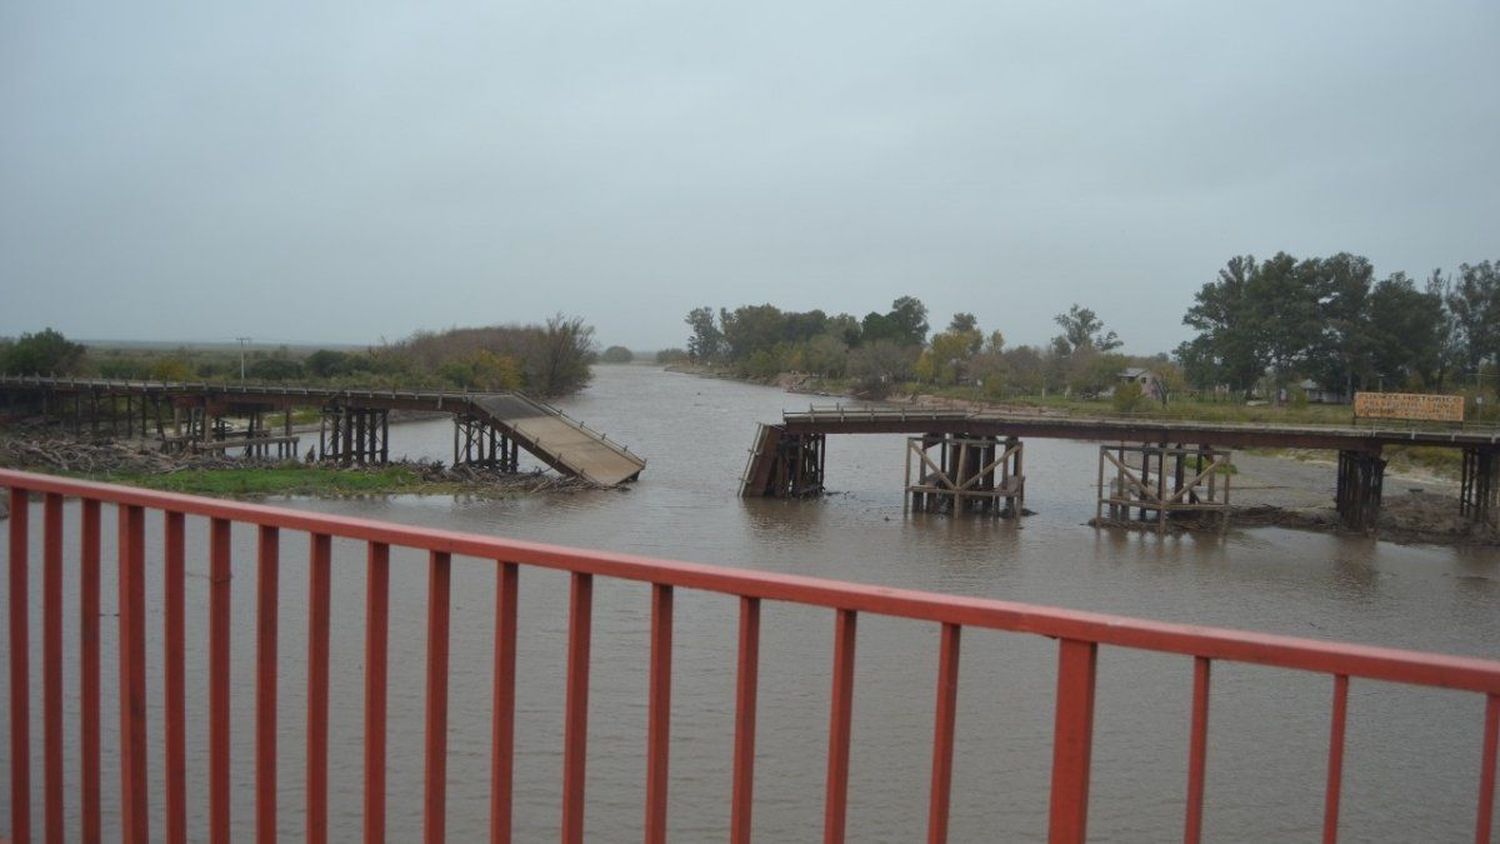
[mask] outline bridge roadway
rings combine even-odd
[[[162,382],[17,376],[0,376],[0,393],[11,399],[40,394],[103,397],[139,397],[178,407],[188,405],[208,408],[218,416],[232,408],[254,407],[281,410],[297,407],[343,408],[443,412],[493,429],[560,473],[581,478],[602,486],[614,486],[637,477],[647,461],[558,409],[517,392],[487,393],[408,390],[360,390],[281,386],[214,384],[203,382]]]
[[[784,413],[781,427],[787,434],[933,433],[1117,442],[1210,444],[1227,448],[1300,448],[1379,453],[1385,445],[1423,445],[1456,448],[1500,447],[1500,430],[1430,430],[1394,428],[1390,423],[1365,427],[1288,426],[1247,423],[1218,423],[1122,417],[1107,418],[1069,417],[983,412],[834,407]]]

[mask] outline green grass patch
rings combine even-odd
[[[113,473],[91,476],[97,480],[127,484],[165,491],[228,497],[274,495],[334,495],[409,493],[443,493],[455,491],[459,485],[426,480],[410,468],[390,467],[366,469],[345,469],[317,466],[278,466],[272,467],[206,469],[192,469],[166,474],[138,473]]]

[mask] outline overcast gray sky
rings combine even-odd
[[[684,342],[683,314],[696,305],[772,304],[865,314],[909,293],[928,304],[935,326],[962,309],[1015,343],[1044,341],[1055,332],[1050,317],[1076,301],[1093,308],[1140,354],[1169,349],[1188,334],[1180,319],[1194,292],[1235,253],[1366,254],[1381,275],[1500,257],[1500,2],[1093,3],[521,2],[160,4],[10,0],[0,15],[0,335],[53,326],[76,338],[372,342],[426,328],[538,320],[557,310],[586,317],[603,343],[650,349]]]

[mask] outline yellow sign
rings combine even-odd
[[[1354,407],[1356,417],[1401,419],[1430,421],[1463,422],[1465,402],[1462,396],[1360,392],[1355,394]]]

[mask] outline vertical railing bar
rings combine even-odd
[[[1325,813],[1322,840],[1327,844],[1333,844],[1337,839],[1342,780],[1343,760],[1345,741],[1349,679],[1348,675],[1338,674],[1335,678],[1326,790],[1325,795]]]
[[[63,744],[63,635],[62,624],[63,602],[63,495],[49,492],[44,500],[43,587],[43,698],[45,767],[44,771],[45,831],[48,842],[62,842],[65,830]]]
[[[561,840],[566,844],[582,844],[584,824],[585,784],[592,591],[592,574],[575,572],[571,576],[567,675],[564,711],[564,744]]]
[[[427,658],[424,816],[424,840],[430,844],[445,841],[446,807],[447,694],[448,679],[451,556],[448,552],[431,551],[429,557],[429,602]]]
[[[149,809],[147,771],[145,660],[144,509],[139,506],[120,505],[117,509],[119,610],[120,726],[123,839],[132,842],[149,842]]]
[[[82,841],[99,842],[102,836],[100,806],[101,793],[100,764],[100,592],[101,504],[98,500],[86,499],[82,502],[79,597],[80,629],[80,772],[82,823]]]
[[[665,844],[668,798],[668,777],[670,750],[670,713],[673,611],[673,589],[671,585],[654,583],[651,589],[651,603],[652,611],[647,743],[648,748],[645,831],[644,841]]]
[[[492,728],[491,817],[490,837],[493,844],[504,844],[512,839],[512,814],[517,613],[518,607],[518,565],[502,561],[497,567]]]
[[[824,841],[828,844],[837,844],[845,838],[849,768],[857,613],[853,610],[839,609],[836,613],[830,711],[830,722],[825,803],[825,822]]]
[[[741,596],[739,629],[731,819],[731,844],[749,844],[752,826],[753,786],[759,656],[760,598]]]
[[[1201,840],[1203,799],[1205,788],[1207,736],[1211,671],[1211,660],[1206,657],[1194,657],[1193,695],[1191,713],[1191,729],[1189,750],[1188,785],[1184,841],[1188,844],[1196,844]]]
[[[1478,844],[1489,844],[1492,837],[1497,771],[1497,748],[1500,744],[1500,695],[1492,694],[1487,696],[1484,735],[1481,758],[1480,786],[1475,839]]]
[[[277,640],[279,585],[279,528],[262,524],[258,529],[257,570],[255,727],[255,776],[256,840],[269,843],[276,840],[276,800],[277,778],[276,764]]]
[[[1097,655],[1097,642],[1063,639],[1059,642],[1059,660],[1053,745],[1053,764],[1050,801],[1049,840],[1052,844],[1081,844],[1086,838],[1086,832]]]
[[[308,652],[306,811],[304,837],[308,842],[323,842],[327,834],[327,759],[328,737],[330,617],[331,593],[331,537],[326,534],[312,534],[310,538],[309,561],[309,619]]]
[[[372,541],[367,547],[366,665],[365,684],[365,736],[364,759],[365,786],[364,803],[364,830],[366,844],[382,844],[385,840],[386,758],[388,659],[389,585],[389,545]]]
[[[955,734],[961,628],[958,624],[944,623],[941,630],[934,727],[933,756],[929,808],[929,844],[942,844],[947,841]]]
[[[186,843],[186,744],[185,685],[185,518],[183,513],[166,511],[164,515],[164,654],[166,815],[167,841],[176,844]]]
[[[9,621],[8,645],[10,658],[11,832],[12,844],[26,844],[30,839],[29,626],[28,608],[29,586],[28,492],[18,486],[9,489],[10,520],[8,557]]]
[[[209,798],[209,837],[212,842],[227,844],[230,840],[231,805],[230,800],[230,739],[231,709],[230,685],[231,605],[231,521],[221,518],[212,518],[210,524],[209,676],[209,741],[210,745]]]

